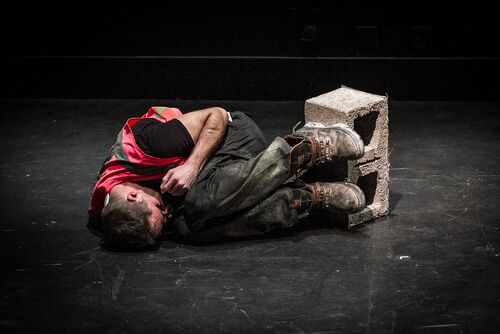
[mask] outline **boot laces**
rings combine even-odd
[[[319,200],[321,205],[327,208],[331,206],[332,193],[332,189],[327,187],[319,186]]]
[[[333,192],[331,188],[325,187],[316,182],[317,183],[315,183],[309,187],[312,193],[312,203],[311,208],[318,207],[323,207],[327,208],[331,206],[332,202]]]
[[[309,137],[311,144],[311,157],[312,155],[311,163],[320,163],[332,160],[332,146],[329,138],[319,137],[317,139],[314,137]]]
[[[320,137],[319,140],[321,156],[320,157],[321,161],[330,160],[331,160],[332,146],[329,138]]]
[[[292,134],[295,135],[296,135],[296,129],[301,123],[301,121],[299,121],[292,129]]]
[[[332,160],[333,148],[330,138],[326,137],[316,136],[318,137],[312,136],[305,137],[310,140],[311,146],[311,158],[308,167],[310,167],[315,163],[321,163],[327,161]],[[300,120],[292,129],[292,135],[297,135],[297,127],[301,124]]]

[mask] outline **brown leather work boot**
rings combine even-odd
[[[346,125],[341,123],[326,127],[319,123],[308,123],[302,128],[295,132],[295,126],[292,134],[284,137],[288,144],[292,147],[289,168],[291,173],[299,173],[317,164],[330,160],[352,160],[361,158],[364,153],[364,145],[362,140],[358,134]]]
[[[318,182],[310,184],[307,184],[306,188],[312,192],[312,201],[311,208],[330,208],[333,210],[345,213],[353,213],[361,211],[366,206],[364,193],[360,188],[352,183],[343,181],[329,183],[325,182]]]
[[[331,209],[338,212],[345,213],[355,213],[363,210],[366,205],[363,191],[357,186],[352,183],[345,181],[340,181],[336,182],[319,182],[308,184],[301,188],[302,192],[307,192],[310,194],[300,194],[300,202],[296,203],[301,205],[295,207],[308,210],[312,209],[323,208]]]

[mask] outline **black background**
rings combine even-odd
[[[167,98],[300,100],[335,88],[343,84],[383,94],[399,100],[495,100],[499,97],[491,86],[500,74],[496,10],[486,1],[451,3],[412,0],[396,2],[330,1],[297,1],[284,3],[203,1],[161,2],[108,2],[86,1],[58,2],[2,1],[0,18],[2,48],[0,62],[4,87],[0,97]]]

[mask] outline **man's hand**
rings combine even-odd
[[[166,173],[162,180],[162,183],[160,187],[161,193],[165,193],[167,192],[174,196],[183,196],[190,188],[196,180],[201,169],[188,163],[186,163],[170,170]]]

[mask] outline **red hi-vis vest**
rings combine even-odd
[[[139,118],[129,118],[118,135],[116,143],[111,147],[109,155],[99,172],[98,180],[93,189],[89,211],[89,215],[100,217],[103,209],[106,195],[115,185],[126,182],[135,182],[148,180],[161,179],[169,169],[183,164],[187,160],[183,157],[178,157],[160,158],[151,156],[143,152],[137,145],[131,127],[143,118],[154,118],[164,123],[169,121],[182,115],[181,111],[177,108],[161,107],[151,107],[146,114]]]

